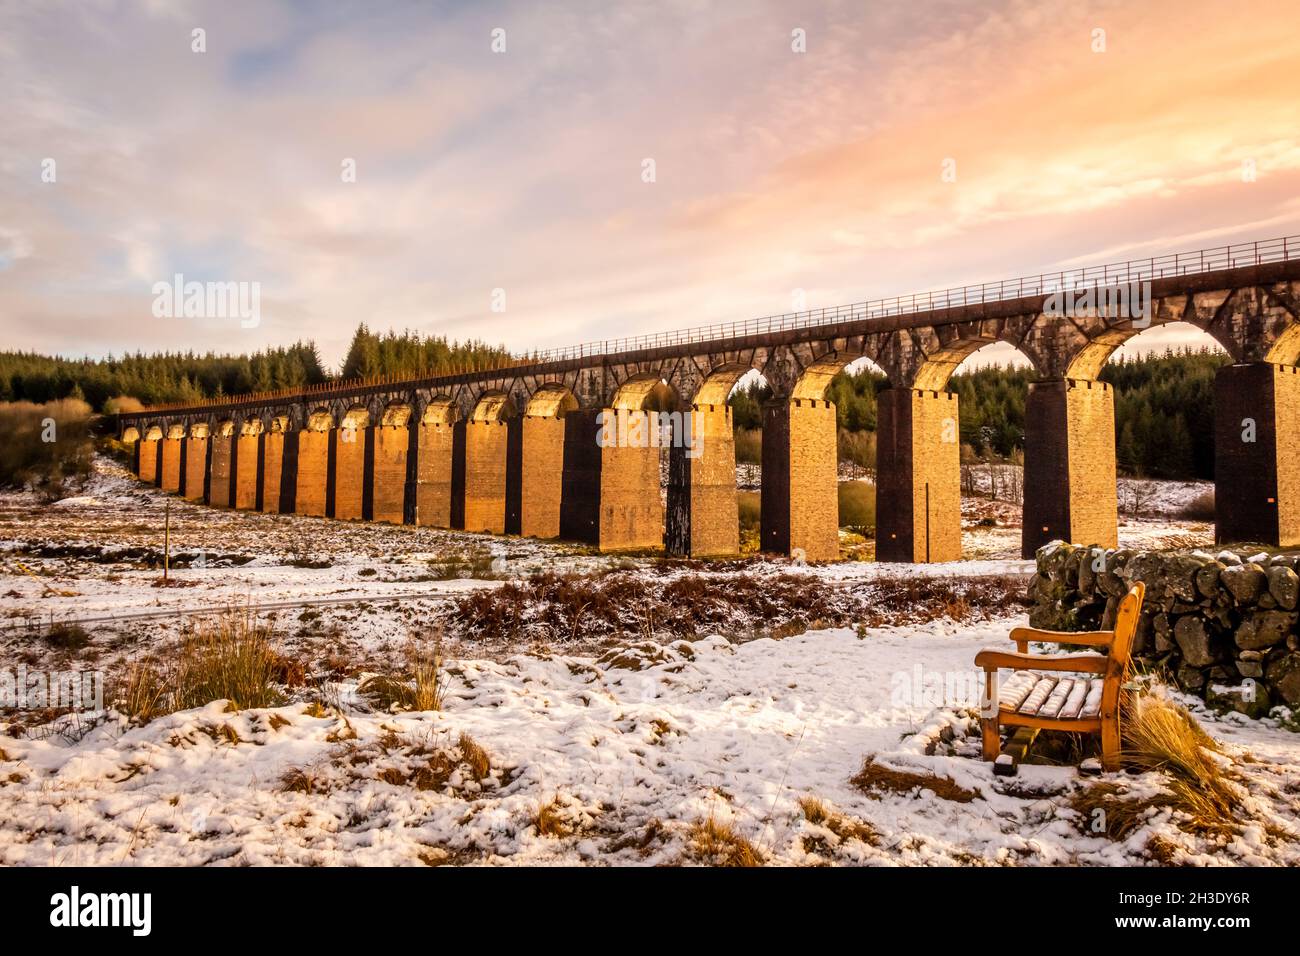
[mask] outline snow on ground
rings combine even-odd
[[[939,622],[915,628],[838,629],[735,645],[716,637],[594,658],[523,655],[502,662],[463,660],[450,664],[442,712],[383,714],[361,712],[349,685],[340,692],[340,710],[313,716],[302,705],[226,714],[221,703],[157,719],[141,729],[108,722],[74,744],[60,738],[4,740],[0,764],[0,864],[155,864],[704,863],[693,827],[711,818],[747,838],[769,864],[1144,864],[1154,836],[1171,846],[1175,862],[1211,864],[1299,863],[1300,753],[1294,734],[1257,721],[1211,724],[1211,732],[1252,752],[1250,813],[1240,834],[1218,841],[1188,836],[1162,810],[1119,842],[1083,832],[1066,798],[1082,780],[1074,767],[1025,766],[1014,780],[995,778],[970,739],[959,756],[925,756],[922,731],[944,716],[902,691],[919,673],[970,673],[977,648],[1005,642],[1011,619],[973,626]],[[849,783],[867,756],[893,768],[937,774],[974,793],[966,803],[929,791],[865,793]],[[486,750],[491,769],[480,781],[458,747],[464,733]],[[800,803],[807,796],[822,801],[839,825],[810,823]],[[1114,775],[1138,788],[1155,786],[1155,778]],[[1280,821],[1269,834],[1259,821]]]
[[[299,700],[279,708],[229,713],[218,703],[132,727],[113,715],[83,735],[64,723],[0,731],[0,863],[717,863],[700,852],[697,828],[705,820],[730,825],[770,863],[1105,864],[1150,862],[1157,836],[1162,859],[1198,863],[1300,863],[1294,840],[1300,777],[1300,738],[1270,722],[1202,715],[1216,736],[1253,754],[1245,828],[1219,843],[1182,833],[1163,809],[1121,842],[1082,833],[1067,798],[1082,781],[1074,767],[1025,767],[1013,782],[991,776],[964,711],[898,695],[916,673],[972,676],[973,654],[985,644],[1003,645],[1016,617],[991,622],[825,630],[735,644],[721,637],[570,654],[516,648],[490,655],[470,642],[447,647],[446,699],[441,712],[376,714],[357,697],[355,678],[326,688],[323,707]],[[34,665],[103,666],[114,656],[159,649],[191,611],[253,604],[290,636],[364,662],[427,630],[432,613],[454,593],[537,571],[633,567],[657,574],[688,574],[691,568],[597,554],[581,547],[422,529],[213,510],[171,499],[174,587],[156,587],[164,497],[103,460],[85,493],[47,508],[26,495],[0,494],[0,609],[13,626],[0,635],[0,658]],[[1019,507],[982,498],[963,500],[965,562],[901,568],[863,561],[795,568],[791,561],[758,559],[743,566],[754,575],[800,572],[833,586],[893,576],[1026,574],[1033,565],[1019,559]],[[868,756],[894,769],[937,774],[970,791],[969,803],[945,799],[928,790],[866,793],[849,782]],[[78,653],[52,651],[25,624],[112,615],[118,621],[90,626],[94,643]],[[1122,545],[1204,535],[1206,529],[1158,518],[1124,519]],[[479,773],[462,733],[485,748],[492,770]],[[822,800],[831,816],[814,824],[799,801]],[[926,745],[946,725],[956,741],[927,756]],[[337,602],[266,610],[278,602]],[[1138,788],[1155,786],[1147,778],[1119,777]],[[164,618],[127,618],[151,610],[168,612]]]

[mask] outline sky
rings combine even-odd
[[[0,1],[0,347],[72,355],[187,349],[240,353],[311,338],[337,369],[356,325],[485,340],[519,352],[812,308],[1300,232],[1300,9],[1293,0],[1101,2],[832,2],[337,2]],[[157,316],[154,285],[180,274],[188,281],[258,283],[259,318]],[[1192,330],[1151,330],[1127,350],[1203,341]]]

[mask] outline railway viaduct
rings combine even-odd
[[[1112,351],[1147,327],[1185,321],[1209,333],[1232,356],[1215,381],[1217,539],[1300,545],[1300,239],[1290,237],[808,312],[581,346],[418,379],[348,382],[277,393],[236,396],[185,407],[161,406],[118,416],[119,437],[134,444],[140,479],[210,506],[577,540],[608,550],[663,548],[680,555],[722,556],[739,550],[734,451],[728,394],[751,368],[760,371],[775,396],[763,409],[761,521],[762,549],[818,561],[838,558],[836,425],[826,385],[846,365],[865,356],[886,372],[889,387],[878,395],[877,557],[890,562],[948,561],[960,558],[959,408],[947,381],[966,356],[995,341],[1015,345],[1037,371],[1026,404],[1023,554],[1054,538],[1113,548],[1117,537],[1114,394],[1098,377]],[[691,411],[696,449],[670,448],[666,507],[662,502],[658,446],[597,441],[601,421],[608,435],[646,411]],[[1116,290],[1132,293],[1133,301],[1119,308]]]

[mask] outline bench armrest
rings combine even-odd
[[[1009,636],[1016,644],[1021,653],[1025,653],[1029,642],[1073,644],[1091,647],[1108,648],[1114,640],[1114,631],[1091,631],[1069,632],[1043,630],[1030,627],[1017,627],[1012,629]]]
[[[1108,658],[1099,654],[1091,653],[1064,655],[1045,655],[1007,652],[989,649],[977,653],[975,665],[987,671],[1005,668],[1016,670],[1038,670],[1106,674],[1108,667]]]

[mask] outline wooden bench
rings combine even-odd
[[[985,671],[985,695],[982,712],[983,758],[995,762],[1000,756],[1000,727],[1101,734],[1102,767],[1110,772],[1120,767],[1120,697],[1126,676],[1144,594],[1144,585],[1139,582],[1120,600],[1114,631],[1060,632],[1023,627],[1011,630],[1010,639],[1017,644],[1017,653],[986,649],[977,654],[974,663]],[[1098,650],[1066,655],[1028,654],[1030,641],[1080,645]],[[999,669],[1013,670],[1011,677],[999,685]]]

